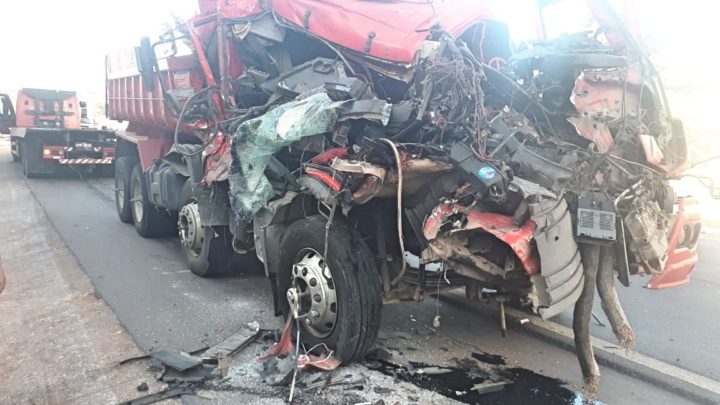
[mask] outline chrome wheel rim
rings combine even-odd
[[[333,277],[325,259],[315,249],[305,248],[300,251],[297,256],[291,272],[291,289],[294,289],[297,296],[298,313],[301,318],[301,324],[311,334],[319,338],[325,338],[333,332],[337,321],[337,296]]]
[[[183,247],[192,255],[196,257],[200,255],[204,241],[204,234],[202,224],[200,218],[198,204],[194,202],[184,206],[179,212],[178,223],[179,236]]]

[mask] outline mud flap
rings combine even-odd
[[[571,217],[564,199],[557,200],[545,199],[540,202],[531,204],[530,208],[533,221],[538,225],[534,236],[540,258],[540,273],[531,277],[535,289],[534,310],[544,319],[550,318],[570,307],[577,301],[582,291],[584,278],[580,252],[575,241]]]

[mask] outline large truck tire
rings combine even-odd
[[[13,162],[21,162],[22,160],[22,139],[20,138],[12,137],[11,140],[11,153]],[[15,151],[12,147],[12,146],[14,146]]]
[[[130,197],[131,179],[133,169],[137,162],[134,158],[125,156],[117,159],[114,168],[115,172],[114,176],[115,182],[115,194],[116,210],[121,221],[125,223],[132,223],[133,220]]]
[[[286,295],[299,296],[299,315],[308,314],[300,320],[300,336],[306,347],[327,345],[342,363],[348,363],[362,358],[377,338],[381,313],[381,281],[372,253],[364,243],[358,234],[336,217],[328,234],[327,261],[324,256],[327,219],[318,215],[299,220],[291,224],[284,234],[281,242],[280,257],[277,278],[282,313],[287,318],[291,312]],[[294,289],[295,294],[287,294],[290,288]]]
[[[193,195],[190,180],[188,180],[183,187],[183,206],[178,213],[178,229],[182,247],[188,266],[193,273],[202,277],[210,277],[229,273],[232,269],[234,252],[232,245],[233,241],[233,236],[227,226],[204,226],[200,217],[198,203]]]
[[[27,178],[37,178],[40,174],[39,162],[41,151],[41,146],[36,142],[26,137],[20,141],[21,145],[22,153],[21,157],[23,173]]]
[[[159,209],[150,203],[147,181],[143,173],[139,163],[132,170],[130,186],[130,199],[133,223],[138,233],[144,237],[152,237],[169,236],[175,233],[177,225],[177,218],[163,209]]]

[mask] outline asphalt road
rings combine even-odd
[[[269,285],[262,275],[240,273],[223,278],[203,279],[195,276],[185,267],[177,239],[144,239],[138,236],[132,226],[120,222],[115,214],[112,179],[47,178],[27,180],[27,184],[57,230],[94,284],[97,293],[113,310],[122,324],[144,351],[160,348],[191,350],[216,342],[251,321],[257,321],[265,328],[278,328],[281,321],[273,316]],[[403,304],[388,306],[384,309],[380,343],[403,355],[405,359],[430,364],[446,364],[457,358],[469,358],[473,352],[485,352],[502,357],[509,366],[527,369],[544,376],[564,380],[573,390],[580,390],[582,380],[574,354],[530,335],[514,330],[506,340],[500,337],[496,320],[431,299],[421,304]],[[622,291],[622,297],[638,336],[638,350],[713,378],[720,379],[717,366],[720,355],[711,349],[719,330],[718,313],[720,290],[713,264],[720,263],[720,252],[711,250],[716,238],[703,237],[701,263],[691,284],[674,290],[654,291],[641,289],[639,281],[629,289]],[[666,403],[681,404],[688,401],[662,389],[605,367],[598,399],[609,404]],[[20,177],[20,167],[11,163],[6,150],[0,153],[0,171],[12,171]],[[428,333],[437,309],[443,318],[438,333]],[[608,329],[595,327],[594,333],[613,342]],[[376,380],[390,388],[397,384],[391,377]],[[435,403],[445,403],[445,399],[435,397]],[[230,396],[229,403],[239,400]]]

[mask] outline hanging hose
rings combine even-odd
[[[404,277],[407,267],[404,254],[405,252],[403,235],[402,216],[402,201],[403,179],[402,164],[399,152],[395,144],[387,139],[383,138],[379,140],[389,145],[393,152],[396,161],[398,172],[397,212],[397,221],[398,235],[401,253],[400,258],[402,266],[399,274],[392,280],[391,285],[394,286]]]
[[[573,316],[573,326],[575,347],[584,380],[584,390],[589,399],[594,399],[599,389],[600,377],[599,367],[594,357],[590,335],[590,324],[592,317],[592,308],[594,299],[596,282],[600,256],[600,247],[596,245],[580,245],[581,253],[584,270],[584,281],[582,293],[575,305]]]
[[[633,349],[635,342],[635,334],[631,327],[619,300],[614,284],[614,275],[615,253],[613,248],[605,246],[601,248],[599,269],[597,279],[597,287],[601,302],[602,308],[608,319],[614,333],[620,345],[627,350]]]

